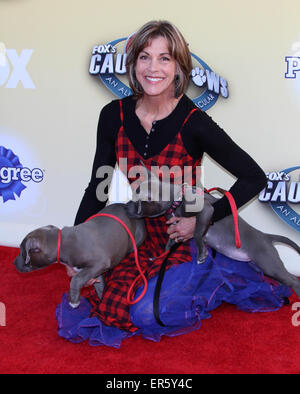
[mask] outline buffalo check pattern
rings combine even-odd
[[[99,318],[105,325],[114,327],[131,332],[135,332],[138,328],[134,326],[130,319],[129,310],[130,306],[127,302],[127,295],[132,283],[139,275],[135,262],[134,253],[131,253],[119,264],[111,270],[104,274],[106,284],[101,301],[97,296],[93,289],[90,294],[90,301],[92,305],[91,316]],[[188,113],[178,132],[171,142],[158,154],[147,159],[143,158],[139,153],[137,153],[127,135],[123,125],[123,115],[122,100],[120,100],[120,110],[121,126],[119,130],[116,142],[116,154],[118,162],[122,159],[127,158],[127,172],[133,166],[139,166],[143,162],[145,166],[149,169],[153,166],[159,167],[164,166],[172,167],[177,165],[181,170],[181,175],[185,166],[191,169],[191,177],[194,177],[196,173],[196,167],[201,165],[201,160],[195,160],[188,154],[182,142],[181,135],[184,131],[184,126],[196,109]],[[165,217],[159,217],[157,218],[145,219],[147,234],[146,239],[139,249],[139,263],[148,281],[158,273],[163,260],[162,254],[168,241],[167,227]],[[189,242],[181,244],[174,253],[169,256],[166,268],[166,270],[174,265],[184,263],[192,260]],[[142,279],[139,279],[136,283],[133,293],[143,284]],[[130,183],[134,180],[129,179]]]

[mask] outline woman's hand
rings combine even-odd
[[[100,280],[98,279],[90,279],[84,286],[84,287],[88,287],[94,285],[96,283],[100,283]]]
[[[196,222],[196,217],[191,217],[187,218],[183,217],[173,217],[166,222],[169,226],[167,231],[170,236],[170,239],[175,239],[176,242],[184,242],[192,238],[193,239]]]
[[[69,277],[74,277],[77,273],[76,271],[67,265],[66,266],[67,273]],[[90,279],[84,286],[84,287],[88,287],[94,285],[96,283],[100,283],[100,280],[98,279]]]

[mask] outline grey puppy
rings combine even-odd
[[[91,279],[96,278],[100,281],[94,284],[99,298],[101,297],[104,286],[104,281],[101,275],[122,261],[127,254],[133,251],[133,246],[128,234],[121,224],[114,219],[102,216],[93,218],[87,222],[71,227],[64,227],[62,230],[61,243],[61,262],[67,266],[68,271],[75,271],[76,275],[71,279],[69,294],[69,303],[74,308],[78,307],[80,303],[80,293],[83,286]],[[58,228],[54,226],[47,226],[38,229],[28,234],[22,242],[20,246],[20,255],[15,259],[14,264],[19,272],[23,273],[30,272],[44,268],[55,262],[57,258]],[[143,243],[146,233],[145,227],[143,219],[139,219],[129,218],[124,204],[118,203],[109,205],[99,212],[113,215],[122,220],[127,226],[133,235],[138,248]]]
[[[135,218],[154,217],[165,215],[169,219],[170,207],[174,207],[173,214],[178,217],[183,217],[196,216],[196,225],[194,235],[195,240],[198,250],[198,262],[201,263],[206,259],[207,255],[205,244],[226,256],[241,261],[252,261],[268,276],[287,286],[291,287],[300,299],[300,283],[297,277],[287,271],[274,245],[276,241],[290,246],[300,254],[300,247],[289,238],[278,235],[267,234],[260,231],[250,225],[239,216],[239,228],[241,243],[241,248],[236,248],[235,239],[234,222],[232,216],[228,216],[210,226],[213,210],[213,205],[218,199],[209,194],[204,193],[204,201],[200,209],[193,212],[188,207],[192,201],[190,197],[186,200],[184,194],[175,206],[174,202],[182,189],[182,186],[169,184],[168,186],[170,191],[171,201],[152,201],[148,200],[145,192],[140,192],[143,188],[140,188],[139,199],[127,203],[128,216]],[[170,240],[165,249],[169,249],[175,241]],[[160,185],[160,190],[164,187],[160,181],[156,180]],[[149,181],[144,183],[149,187]],[[197,197],[196,193],[193,194]]]

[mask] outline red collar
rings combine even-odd
[[[58,230],[58,235],[57,250],[57,263],[58,263],[62,262],[60,260],[60,256],[61,240],[61,229]]]

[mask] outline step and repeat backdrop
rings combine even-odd
[[[296,0],[285,3],[270,0],[246,2],[236,0],[201,2],[192,0],[187,4],[178,1],[138,0],[111,3],[92,0],[81,2],[52,0],[0,0],[0,245],[17,246],[28,232],[40,226],[51,224],[61,227],[72,225],[85,189],[89,181],[96,144],[96,129],[101,108],[111,100],[132,94],[125,76],[125,49],[128,38],[141,26],[149,20],[166,19],[178,26],[188,41],[193,61],[188,94],[199,108],[207,113],[244,149],[262,166],[268,179],[268,186],[258,197],[241,210],[240,215],[262,231],[284,235],[300,243],[300,125],[300,30],[299,25],[300,3]],[[218,186],[229,189],[235,179],[206,155],[204,161],[204,183],[207,188]],[[131,196],[121,172],[116,171],[109,201],[125,201]],[[279,245],[278,250],[290,271],[300,275],[300,259],[296,252]]]

